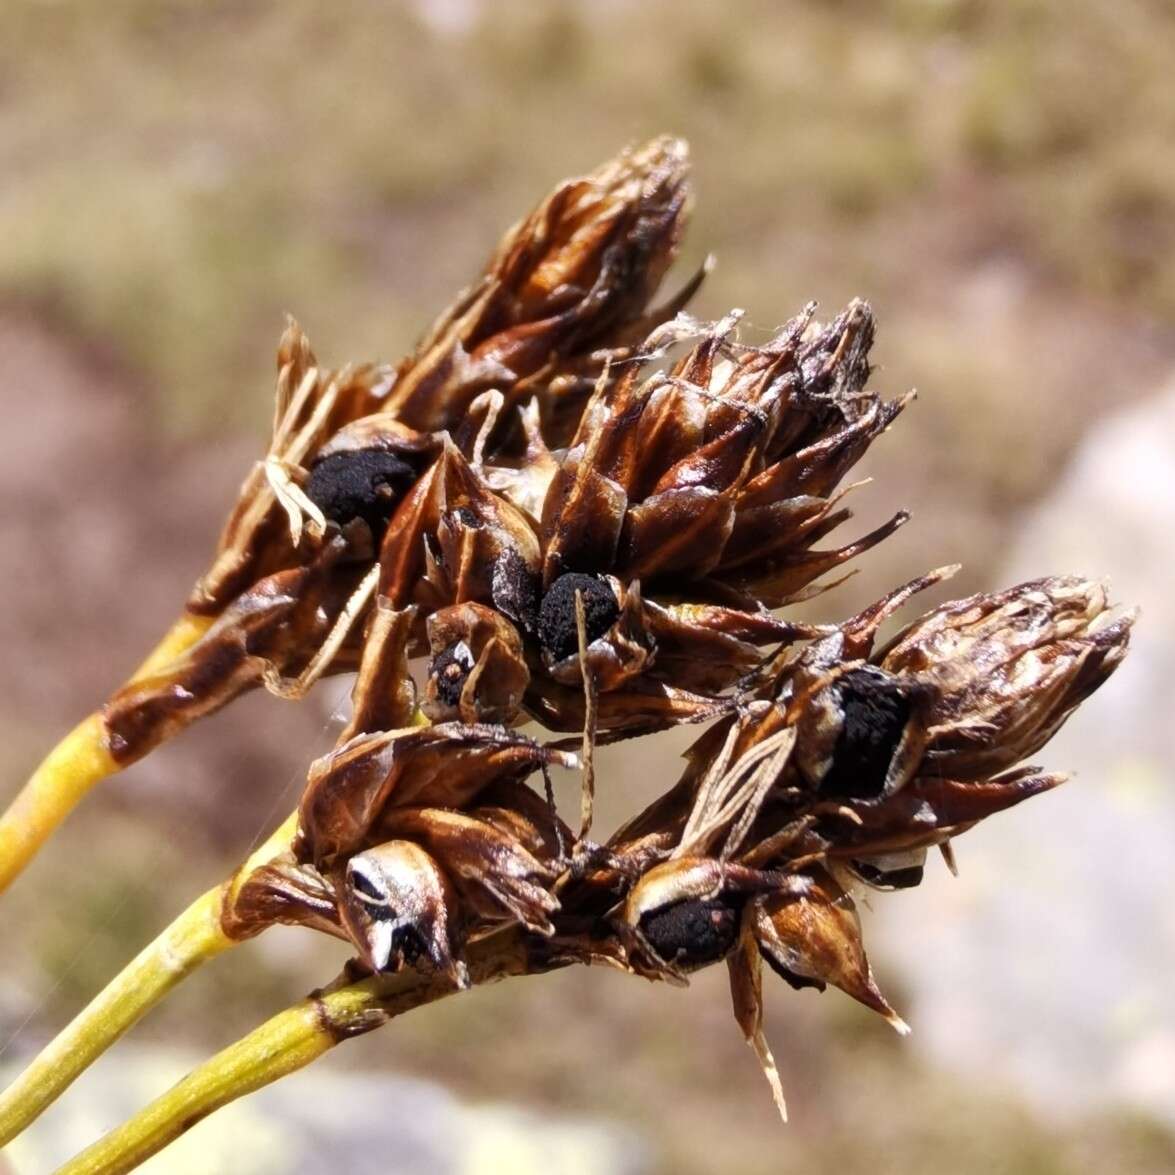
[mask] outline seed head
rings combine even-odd
[[[413,968],[467,984],[466,949],[505,926],[521,935],[526,963],[600,962],[671,983],[724,959],[737,1021],[783,1104],[778,1074],[763,1032],[762,964],[794,988],[838,988],[907,1031],[874,982],[852,894],[922,884],[928,854],[991,815],[1057,785],[1064,777],[1023,765],[1125,656],[1133,617],[1110,608],[1103,586],[1074,576],[1044,579],[938,606],[879,648],[879,628],[914,595],[954,574],[945,567],[903,585],[841,624],[802,625],[772,613],[833,586],[822,578],[894,532],[906,514],[839,548],[820,545],[847,519],[845,477],[911,399],[884,400],[868,387],[875,322],[860,300],[821,327],[811,305],[763,345],[741,343],[737,310],[711,325],[675,313],[697,282],[666,309],[646,308],[675,251],[689,202],[684,145],[664,138],[558,190],[508,234],[479,283],[454,305],[389,384],[368,368],[322,377],[300,334],[285,342],[275,443],[265,485],[234,516],[208,594],[225,613],[179,675],[144,683],[110,710],[111,728],[128,746],[177,722],[176,714],[221,704],[260,673],[358,665],[352,719],[335,749],[311,765],[292,851],[240,882],[224,918],[227,932],[243,937],[276,920],[302,924],[346,940],[374,973]],[[547,769],[580,760],[511,729],[529,715],[550,730],[583,732],[585,794],[590,800],[594,742],[715,717],[689,751],[682,776],[603,845],[588,840],[590,802],[577,837],[558,819]],[[428,654],[418,705],[408,658]]]
[[[1072,576],[1032,580],[1001,592],[978,595],[937,608],[906,629],[880,654],[879,665],[886,672],[919,681],[929,687],[927,765],[951,778],[966,779],[995,774],[1038,752],[1079,704],[1108,678],[1126,654],[1134,615],[1111,607],[1103,584]]]
[[[664,137],[622,154],[589,176],[565,181],[503,238],[481,278],[448,309],[400,369],[387,408],[402,421],[429,431],[455,427],[477,394],[493,387],[504,392],[507,406],[543,389],[551,433],[575,427],[578,411],[606,357],[624,357],[656,324],[674,315],[700,284],[700,274],[664,307],[653,311],[647,307],[677,251],[690,206],[687,147],[682,140]]]
[[[447,807],[457,810],[467,809],[484,789],[503,782],[524,780],[535,771],[553,764],[577,766],[576,757],[545,747],[531,739],[494,725],[477,726],[448,723],[431,726],[360,734],[312,764],[300,806],[299,859],[311,861],[326,871],[379,836],[380,823],[391,807]]]

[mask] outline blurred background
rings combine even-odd
[[[698,203],[679,272],[714,251],[719,265],[692,309],[706,317],[744,306],[754,340],[816,298],[827,317],[855,294],[871,299],[880,322],[875,383],[891,395],[916,386],[920,397],[865,462],[875,484],[855,495],[860,531],[906,505],[914,521],[860,563],[856,578],[812,608],[832,620],[932,565],[963,561],[952,595],[1061,570],[1111,576],[1116,597],[1145,606],[1131,659],[1041,758],[1079,777],[961,840],[959,880],[935,864],[920,891],[878,896],[863,917],[876,973],[915,1033],[903,1042],[842,996],[770,987],[767,1023],[793,1111],[786,1131],[730,1016],[723,973],[702,974],[687,992],[650,987],[617,974],[574,971],[483,990],[419,1011],[201,1126],[150,1171],[314,1172],[996,1172],[1021,1175],[1175,1170],[1175,905],[1171,904],[1175,798],[1170,785],[1175,478],[1175,15],[1166,0],[837,0],[831,3],[520,2],[5,0],[0,12],[0,389],[7,438],[1,463],[0,796],[5,800],[49,746],[130,670],[178,610],[269,427],[274,347],[290,310],[329,366],[351,359],[395,360],[481,265],[500,232],[565,175],[589,170],[627,143],[670,131],[692,142]],[[99,790],[4,899],[0,1066],[17,1067],[195,895],[219,880],[295,801],[308,759],[330,747],[349,683],[329,679],[303,707],[251,696]],[[308,933],[277,929],[198,973],[9,1152],[14,1171],[47,1171],[207,1055],[335,973],[343,953]],[[603,756],[601,832],[671,779],[684,738]]]

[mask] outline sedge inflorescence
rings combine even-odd
[[[484,271],[400,365],[324,369],[295,323],[281,339],[273,441],[244,486],[213,562],[187,604],[210,628],[182,657],[117,692],[102,712],[114,758],[126,763],[253,686],[297,699],[324,673],[355,671],[352,715],[336,746],[310,766],[291,843],[238,878],[222,911],[223,932],[241,941],[280,921],[331,934],[354,950],[350,976],[417,972],[455,990],[477,981],[468,959],[478,943],[509,926],[523,936],[524,970],[591,961],[673,983],[712,963],[728,967],[735,1017],[784,1103],[762,1023],[762,966],[795,988],[835,986],[905,1030],[875,981],[863,948],[854,895],[921,884],[926,856],[989,816],[1059,784],[1063,777],[1026,763],[1125,656],[1133,616],[1112,607],[1100,582],[1052,576],[936,606],[885,639],[882,626],[955,569],[930,570],[848,619],[818,624],[795,620],[794,606],[834,588],[852,562],[907,521],[903,511],[867,534],[850,528],[851,469],[909,405],[910,395],[887,399],[870,386],[874,314],[861,300],[821,323],[810,304],[757,345],[740,337],[740,310],[708,323],[684,312],[708,265],[661,303],[654,297],[677,251],[691,202],[686,145],[663,137],[561,186],[507,234]],[[683,725],[700,726],[679,779],[608,838],[593,836],[594,747]],[[580,770],[585,798],[574,822],[555,811],[551,770]]]
[[[930,571],[842,623],[798,624],[787,609],[836,585],[839,569],[901,526],[904,512],[870,533],[831,538],[848,519],[849,471],[910,402],[870,389],[873,312],[859,300],[822,325],[809,305],[761,345],[739,339],[740,310],[712,323],[644,306],[675,250],[688,204],[684,146],[662,139],[560,192],[508,239],[476,294],[496,306],[472,328],[456,311],[407,365],[372,418],[344,425],[291,479],[327,518],[309,544],[349,543],[375,584],[347,639],[359,659],[353,718],[337,747],[310,767],[294,845],[244,885],[234,909],[236,934],[279,919],[345,938],[372,973],[419,968],[465,986],[467,946],[507,923],[525,927],[537,956],[605,962],[654,979],[680,980],[697,967],[727,962],[737,1020],[781,1094],[761,1024],[761,962],[794,987],[837,986],[905,1029],[876,986],[863,949],[853,893],[918,885],[926,855],[988,816],[1058,784],[1062,777],[1022,764],[1112,671],[1126,650],[1131,618],[1111,609],[1101,584],[1058,576],[937,607],[879,646],[882,623],[955,569]],[[590,839],[590,795],[574,831],[550,802],[549,769],[578,766],[593,786],[592,748],[601,741],[647,735],[680,723],[708,723],[675,786],[604,842]],[[584,737],[549,741],[519,729],[525,723]],[[422,428],[404,452],[405,425]]]

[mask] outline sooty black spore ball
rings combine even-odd
[[[406,923],[395,928],[392,939],[393,958],[397,951],[406,963],[410,967],[427,954],[427,945],[420,932],[415,926]]]
[[[818,787],[823,796],[873,800],[882,794],[888,769],[900,741],[911,711],[911,700],[907,692],[879,671],[859,668],[846,674],[837,683],[840,693],[843,722],[833,753],[831,766]]]
[[[473,509],[467,506],[459,506],[451,512],[451,517],[460,523],[465,527],[471,529],[481,529],[482,523],[480,519]]]
[[[675,903],[648,915],[641,921],[641,930],[649,944],[665,962],[688,968],[704,966],[723,957],[733,949],[738,935],[739,911],[718,900],[691,899]]]
[[[307,495],[328,517],[342,527],[356,519],[364,519],[377,542],[382,536],[397,503],[414,482],[416,475],[412,467],[400,457],[384,449],[361,449],[330,454],[312,465],[306,487]]]
[[[495,607],[529,634],[533,636],[537,629],[539,606],[539,585],[537,577],[530,571],[525,562],[514,548],[508,546],[496,559],[492,573],[492,599]]]
[[[560,576],[552,585],[542,600],[539,615],[539,638],[543,648],[557,661],[576,654],[579,648],[575,600],[577,589],[583,597],[587,642],[591,642],[607,632],[619,615],[619,604],[611,587],[606,581],[594,575],[572,572]]]

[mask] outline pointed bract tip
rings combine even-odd
[[[891,1012],[886,1018],[887,1021],[891,1026],[900,1036],[905,1037],[910,1035],[912,1030],[908,1023],[895,1012]]]
[[[748,1043],[755,1052],[770,1087],[774,1101],[782,1121],[785,1125],[789,1122],[787,1106],[778,1069],[771,1050],[761,1027],[748,1038]]]
[[[958,877],[959,871],[951,842],[948,840],[939,844],[939,851],[948,870],[953,877]]]
[[[688,160],[690,153],[689,143],[685,138],[668,133],[653,137],[641,146],[635,149],[634,154],[639,156],[650,155],[661,155],[673,157],[682,161]]]
[[[550,763],[574,771],[581,770],[582,766],[580,757],[576,752],[554,749],[550,749]]]

